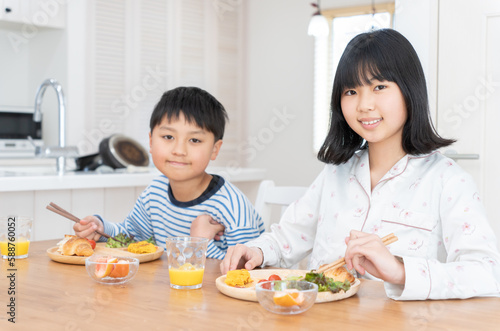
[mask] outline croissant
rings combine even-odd
[[[345,282],[343,281],[348,280],[351,284],[355,281],[355,277],[343,266],[332,270],[328,270],[323,274],[327,277],[332,278],[336,281]]]
[[[86,239],[77,237],[76,236],[71,238],[64,243],[61,248],[61,253],[64,255],[72,255],[83,256],[88,257],[86,256],[91,256],[94,252],[90,244]]]

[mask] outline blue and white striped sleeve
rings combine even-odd
[[[265,230],[263,223],[260,216],[255,210],[252,204],[241,192],[231,185],[227,185],[227,194],[218,198],[220,204],[216,207],[220,212],[219,216],[223,218],[220,220],[226,227],[224,234],[227,246],[233,246],[239,243],[245,243],[260,236]],[[212,258],[223,259],[227,251],[218,247],[211,241],[208,248],[207,256]]]
[[[150,193],[148,189],[146,189],[137,200],[133,209],[123,222],[117,223],[108,222],[97,215],[103,222],[104,230],[105,233],[111,236],[115,236],[123,232],[129,236],[133,235],[138,240],[145,240],[149,238],[153,235],[153,231],[151,221],[151,217],[148,206],[149,197]],[[102,241],[102,236],[99,241]]]

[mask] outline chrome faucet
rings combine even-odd
[[[54,79],[47,79],[38,88],[35,99],[35,105],[33,119],[36,122],[40,122],[42,118],[41,105],[44,94],[48,86],[52,86],[55,90],[58,98],[59,118],[59,146],[55,148],[53,147],[48,147],[44,152],[44,156],[57,158],[57,171],[60,175],[64,173],[66,164],[66,157],[73,156],[77,156],[78,154],[76,147],[66,147],[65,135],[66,129],[65,117],[66,117],[65,101],[62,86]]]

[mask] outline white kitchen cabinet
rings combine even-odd
[[[10,22],[22,23],[22,19],[28,15],[29,11],[29,2],[25,1],[13,0],[0,0],[0,20]]]
[[[28,21],[32,24],[36,26],[54,28],[65,28],[66,24],[66,6],[67,0],[29,0],[29,12]]]
[[[60,0],[0,0],[0,21],[19,24],[20,33],[29,34],[34,33],[33,27],[65,28],[66,19],[66,1]],[[32,26],[29,28],[26,26]]]
[[[83,217],[94,214],[100,214],[108,220],[112,222],[121,222],[132,208],[138,196],[136,194],[137,190],[143,191],[144,187],[140,187],[79,189],[73,189],[14,192],[0,192],[0,215],[8,215],[29,216],[34,218],[32,237],[33,241],[62,238],[65,234],[73,234],[73,222],[46,209],[46,206],[51,202],[55,203],[78,217]]]

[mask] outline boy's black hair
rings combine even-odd
[[[194,123],[199,127],[214,134],[215,141],[222,139],[224,134],[225,124],[228,117],[225,108],[218,100],[205,90],[195,87],[178,87],[164,93],[152,112],[150,120],[150,127],[151,133],[156,126],[160,124],[165,115],[169,121],[173,118],[178,119],[181,112],[189,123]]]
[[[347,162],[357,150],[367,147],[362,137],[350,128],[343,115],[340,102],[344,90],[369,83],[370,79],[374,78],[381,81],[386,80],[396,83],[400,89],[404,98],[407,110],[407,119],[403,129],[402,147],[406,153],[415,155],[428,153],[436,149],[453,144],[454,140],[441,138],[437,133],[431,122],[425,77],[421,64],[414,49],[408,40],[400,33],[391,29],[383,29],[358,35],[349,42],[339,62],[334,80],[331,101],[331,115],[329,132],[318,154],[318,159],[326,163],[341,164]]]

